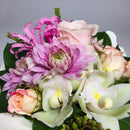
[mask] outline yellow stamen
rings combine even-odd
[[[61,95],[61,91],[57,90],[59,91],[56,91],[56,95],[57,95],[60,102],[62,102]]]
[[[85,73],[83,73],[82,76],[83,78],[85,75]]]
[[[97,93],[94,93],[94,96],[97,102],[98,102],[101,97],[101,95]]]

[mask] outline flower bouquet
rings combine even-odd
[[[50,130],[120,130],[118,129],[127,130],[130,128],[130,119],[129,115],[130,109],[130,58],[125,56],[125,53],[122,48],[116,42],[116,37],[114,33],[110,31],[102,32],[98,32],[98,25],[87,24],[84,20],[77,20],[69,22],[68,20],[61,20],[59,9],[58,8],[54,10],[56,15],[49,19],[45,17],[37,21],[34,28],[31,30],[31,22],[27,23],[23,29],[25,35],[14,33],[8,33],[7,37],[13,39],[15,42],[11,44],[7,44],[4,50],[4,69],[0,71],[0,85],[1,89],[0,96],[0,113],[8,112],[14,116],[17,114],[22,115],[31,121],[33,130],[39,130],[43,129]]]

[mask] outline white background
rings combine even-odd
[[[0,0],[0,66],[2,62],[2,56],[3,50],[7,42],[13,42],[9,40],[11,39],[6,38],[6,33],[8,32],[23,33],[22,29],[27,22],[32,21],[33,25],[34,25],[36,21],[45,16],[51,18],[54,14],[54,8],[59,7],[60,7],[62,16],[62,19],[74,20],[79,19],[84,19],[87,23],[92,24],[98,24],[99,26],[99,31],[103,31],[110,30],[114,32],[117,36],[117,43],[124,47],[128,56],[130,56],[130,39],[129,41],[130,35],[130,0]]]

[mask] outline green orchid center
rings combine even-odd
[[[112,99],[107,97],[104,97],[98,93],[94,90],[94,91],[93,95],[98,105],[101,109],[108,109],[112,107],[113,103]]]

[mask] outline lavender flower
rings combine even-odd
[[[9,73],[7,73],[2,76],[0,76],[0,79],[5,80],[3,81],[7,81],[6,82],[3,88],[3,91],[7,91],[8,89],[8,93],[7,96],[10,96],[11,92],[14,92],[17,86],[23,83],[30,84],[32,83],[33,79],[33,75],[32,75],[33,73],[29,70],[28,69],[26,62],[26,58],[22,57],[21,59],[16,62],[16,67],[15,69],[11,68],[9,69]]]

